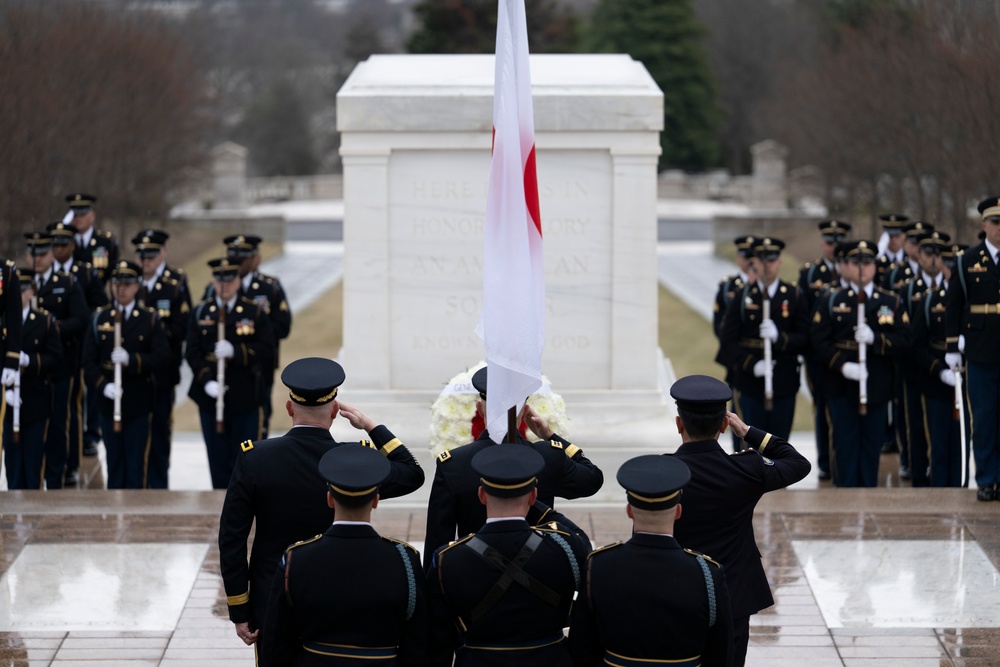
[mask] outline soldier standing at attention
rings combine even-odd
[[[83,356],[88,385],[102,396],[100,407],[108,470],[108,488],[146,489],[156,378],[161,376],[169,360],[169,346],[164,329],[155,311],[138,304],[136,300],[141,270],[134,262],[120,259],[111,272],[112,303],[98,311],[86,333]],[[116,427],[114,416],[115,400],[120,401],[120,420]],[[115,345],[115,322],[117,318],[120,330],[120,346]],[[115,383],[116,365],[121,367],[121,385]]]
[[[82,341],[90,316],[83,291],[71,274],[54,271],[53,236],[48,232],[26,233],[28,258],[35,272],[36,302],[39,309],[46,311],[55,317],[61,338],[64,364],[59,368],[55,381],[53,406],[49,429],[46,438],[46,462],[45,469],[46,487],[51,490],[63,488],[70,445],[76,441],[70,439],[71,406],[73,379],[80,374]]]
[[[45,436],[52,410],[53,378],[56,370],[62,362],[62,346],[55,320],[50,314],[32,307],[31,303],[35,294],[34,270],[21,268],[14,276],[19,276],[22,311],[15,316],[20,319],[20,327],[14,327],[21,334],[21,348],[19,355],[20,384],[18,392],[11,388],[5,390],[6,413],[3,417],[3,443],[8,489],[41,489],[44,481],[43,472],[45,457]],[[16,443],[13,432],[13,408],[19,406],[19,432]],[[8,313],[2,312],[0,318],[3,331],[8,329]],[[6,289],[13,289],[13,285],[7,284]]]
[[[541,454],[530,448],[511,443],[481,449],[471,460],[471,468],[480,476],[477,498],[485,507],[487,519],[476,533],[435,551],[427,570],[431,636],[428,666],[439,667],[488,665],[518,667],[572,667],[573,662],[564,640],[563,628],[567,626],[574,595],[579,589],[589,547],[555,524],[532,528],[525,517],[538,496],[537,483],[546,463]]]
[[[894,394],[894,358],[908,349],[911,341],[909,317],[898,295],[874,286],[875,264],[875,244],[862,240],[842,244],[847,261],[844,270],[850,286],[832,293],[819,302],[813,314],[812,344],[826,365],[831,419],[835,426],[833,430],[833,482],[840,487],[877,486],[880,447],[883,440],[889,402]],[[864,367],[859,362],[860,345],[864,345],[867,358]],[[859,319],[859,307],[865,315]]]
[[[738,269],[737,273],[728,277],[721,281],[718,287],[713,308],[713,330],[717,339],[721,340],[722,324],[727,311],[731,303],[745,286],[757,280],[751,261],[752,249],[755,239],[752,235],[743,235],[735,238],[733,242],[736,249],[734,260]],[[732,411],[740,415],[741,408],[739,404],[739,392],[734,386],[730,368],[726,366],[726,382],[733,391]],[[739,451],[742,445],[734,434],[732,444],[733,451]]]
[[[230,479],[220,519],[219,542],[221,572],[226,592],[230,619],[235,625],[236,634],[248,645],[255,643],[267,616],[268,594],[283,551],[294,542],[315,536],[329,527],[331,517],[325,498],[326,485],[318,470],[318,463],[327,452],[344,447],[355,447],[354,443],[337,443],[329,430],[339,413],[355,428],[366,431],[370,439],[360,442],[387,459],[390,470],[386,478],[378,484],[381,498],[393,498],[411,493],[422,485],[425,475],[408,449],[384,425],[380,425],[356,408],[336,400],[346,375],[340,365],[330,359],[308,358],[294,361],[284,369],[280,380],[290,389],[285,409],[292,419],[292,427],[286,435],[258,442],[240,442],[235,469]],[[252,552],[247,560],[248,539],[255,524]]]
[[[146,245],[153,244],[158,246],[158,252],[153,254],[151,245],[143,253],[142,262],[137,262],[142,266],[146,282],[154,278],[165,278],[176,282],[182,299],[190,309],[192,302],[187,274],[181,269],[167,264],[167,242],[170,236],[166,231],[150,228],[140,232],[131,238],[131,243],[137,247],[137,255],[139,245]]]
[[[261,259],[259,247],[262,240],[259,236],[249,235],[232,235],[224,239],[227,249],[227,257],[239,265],[242,296],[251,300],[263,307],[271,321],[275,339],[275,345],[273,353],[274,365],[271,371],[263,375],[264,385],[262,389],[261,403],[264,413],[263,431],[265,436],[268,432],[272,406],[271,397],[275,371],[278,367],[280,355],[280,342],[289,336],[292,322],[292,315],[282,286],[279,280],[275,277],[259,273],[258,269]]]
[[[16,266],[12,261],[0,256],[0,313],[4,316],[7,326],[0,330],[0,350],[3,354],[0,384],[5,388],[13,387],[19,367],[20,357],[20,318],[21,304],[19,293],[14,291],[14,286],[19,284]],[[0,409],[6,408],[4,403]]]
[[[757,281],[744,286],[735,296],[723,322],[720,349],[716,361],[730,369],[728,375],[737,389],[743,418],[786,440],[790,434],[800,380],[799,354],[805,351],[809,334],[809,314],[803,293],[797,286],[779,279],[780,254],[785,245],[783,241],[769,237],[757,237],[752,247],[752,262]],[[767,343],[771,348],[772,397],[766,395],[765,376],[768,371],[764,354]],[[769,314],[765,320],[765,307]]]
[[[208,261],[213,273],[214,296],[201,302],[195,309],[187,333],[185,357],[192,370],[193,376],[188,395],[198,406],[202,430],[206,445],[213,488],[226,488],[239,453],[239,443],[260,438],[262,418],[260,400],[263,376],[271,372],[274,337],[270,321],[263,307],[239,295],[238,266],[224,257]],[[224,408],[221,423],[217,422],[217,409],[220,392]],[[218,361],[223,360],[225,377],[218,377]],[[220,315],[224,318],[223,335],[219,334]]]
[[[456,535],[460,537],[478,530],[486,519],[486,509],[477,496],[481,476],[472,468],[471,460],[481,450],[503,446],[492,441],[485,429],[476,441],[445,452],[438,457],[428,505],[425,536],[424,567],[429,567],[431,558],[435,550],[455,539]],[[538,476],[538,499],[546,506],[553,506],[555,496],[571,499],[591,496],[599,490],[603,483],[603,472],[586,457],[581,449],[553,432],[546,422],[525,403],[517,419],[518,425],[524,420],[531,431],[542,440],[531,442],[518,436],[518,442],[510,444],[531,448],[542,455],[546,465]],[[485,418],[488,368],[484,366],[474,374],[471,382],[482,398],[477,403],[477,409]]]
[[[961,368],[964,355],[967,366],[967,392],[972,414],[972,440],[976,466],[977,499],[981,501],[1000,500],[1000,369],[1000,289],[1000,197],[989,197],[978,204],[984,238],[980,243],[969,248],[957,258],[954,276],[949,284],[946,305],[947,344],[949,349],[944,360],[949,369]],[[959,348],[964,341],[964,351]]]
[[[746,424],[733,413],[727,413],[725,408],[732,394],[725,384],[708,376],[689,376],[676,381],[669,391],[677,404],[677,427],[683,443],[673,456],[687,465],[691,472],[691,479],[684,487],[685,509],[683,519],[674,525],[674,538],[683,546],[708,555],[723,566],[732,608],[733,624],[733,667],[743,667],[747,650],[750,616],[774,603],[754,536],[753,521],[754,508],[765,493],[788,486],[803,479],[811,468],[809,461],[782,439]],[[733,455],[727,454],[716,440],[728,425],[748,444],[749,448]]]
[[[799,286],[803,291],[810,316],[821,293],[830,288],[839,286],[840,277],[837,267],[836,248],[852,230],[851,224],[833,219],[820,222],[818,226],[821,233],[821,257],[814,262],[804,264],[799,273]],[[823,364],[816,358],[815,351],[808,346],[804,354],[807,379],[814,406],[814,423],[817,447],[817,464],[819,480],[830,480],[830,426],[824,381]]]
[[[96,216],[93,207],[97,200],[95,196],[83,193],[73,193],[65,197],[73,217],[67,215],[63,222],[72,223],[77,230],[75,257],[80,261],[89,263],[94,267],[102,284],[106,284],[110,277],[110,272],[119,258],[119,249],[117,240],[110,231],[104,231],[95,229]]]
[[[879,216],[886,240],[886,245],[878,254],[876,260],[876,272],[874,280],[876,285],[883,285],[891,268],[906,262],[906,255],[903,248],[905,239],[904,227],[909,221],[908,216],[899,214],[885,214]]]
[[[424,667],[427,663],[426,646],[427,639],[426,608],[418,553],[411,545],[381,535],[371,526],[371,515],[380,498],[379,486],[390,474],[390,463],[375,450],[353,444],[329,450],[319,461],[319,473],[326,481],[328,516],[335,517],[331,526],[322,534],[293,545],[284,552],[273,579],[266,625],[261,637],[261,663],[294,667],[364,664],[374,666]]]
[[[166,271],[164,244],[167,239],[167,234],[158,230],[146,230],[131,240],[135,246],[136,262],[141,268],[140,286],[137,298],[140,304],[155,310],[165,330],[170,350],[170,356],[163,373],[157,380],[154,406],[152,416],[152,435],[149,459],[148,488],[165,489],[169,487],[168,473],[170,460],[172,433],[172,414],[183,355],[182,347],[189,327],[190,305],[185,292],[175,276],[186,279],[184,274]]]
[[[721,566],[704,555],[683,548],[673,536],[675,521],[682,518],[682,488],[692,476],[687,466],[675,457],[647,455],[627,460],[618,471],[617,480],[626,490],[627,514],[633,522],[632,538],[591,552],[586,569],[586,581],[573,609],[568,645],[579,667],[593,667],[604,664],[644,667],[654,664],[730,667],[733,650],[733,621],[728,589]]]
[[[77,484],[79,479],[78,469],[81,456],[97,456],[101,433],[97,396],[85,386],[82,370],[70,379],[70,416],[68,457],[65,483],[68,487]],[[90,315],[109,302],[104,283],[99,278],[95,269],[89,263],[75,259],[77,229],[74,225],[60,221],[49,223],[46,229],[53,237],[53,271],[70,274],[80,286]]]

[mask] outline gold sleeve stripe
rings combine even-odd
[[[234,596],[227,596],[227,605],[232,606],[236,606],[250,603],[249,602],[249,592],[247,592],[242,594]]]
[[[9,358],[17,359],[20,359],[20,355],[19,352],[8,351],[5,355]]]
[[[770,433],[765,433],[764,437],[762,440],[761,444],[758,448],[758,451],[762,453],[772,437]]]
[[[387,456],[393,452],[397,448],[403,444],[398,438],[394,438],[380,448],[380,452]]]
[[[577,452],[581,451],[579,447],[575,445],[571,444],[565,448],[565,452],[568,457],[572,458]]]

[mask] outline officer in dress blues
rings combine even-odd
[[[471,460],[471,468],[479,477],[477,500],[486,507],[486,522],[475,533],[435,551],[427,571],[427,587],[431,634],[428,666],[441,667],[480,665],[532,667],[570,667],[574,664],[564,641],[563,628],[567,626],[574,595],[580,588],[589,547],[556,524],[532,528],[525,517],[538,495],[539,478],[546,465],[544,457],[532,448],[513,445],[500,445],[479,450]]]
[[[241,295],[253,301],[265,309],[271,321],[275,337],[275,345],[273,354],[274,366],[271,372],[264,374],[261,399],[264,416],[263,428],[265,437],[268,431],[271,413],[271,396],[274,378],[274,372],[278,367],[280,355],[280,342],[289,336],[292,322],[292,316],[283,287],[277,278],[257,272],[261,259],[259,246],[262,241],[261,236],[238,234],[229,236],[224,239],[227,250],[227,258],[239,265],[240,285]]]
[[[152,416],[157,378],[161,377],[169,361],[169,345],[164,328],[155,310],[141,306],[136,300],[141,269],[135,263],[120,259],[111,272],[112,303],[98,310],[86,332],[83,354],[83,364],[88,386],[101,395],[100,410],[108,471],[107,484],[109,489],[141,489],[147,487]],[[120,322],[120,346],[115,345],[115,318]],[[120,418],[116,424],[114,409],[116,399],[120,401]],[[116,366],[120,366],[121,384],[115,384]]]
[[[418,552],[408,544],[379,534],[371,524],[371,515],[380,498],[380,487],[391,474],[391,464],[375,450],[350,443],[327,451],[319,461],[319,474],[326,483],[325,515],[334,522],[322,534],[292,545],[284,552],[272,581],[266,624],[260,638],[260,664],[294,667],[351,666],[360,664],[384,667],[426,667],[427,613]]]
[[[723,321],[730,304],[744,287],[756,280],[751,261],[752,249],[755,239],[753,235],[742,235],[734,239],[735,253],[735,261],[738,269],[737,273],[727,277],[718,286],[713,309],[713,330],[717,339],[720,339]],[[733,390],[734,396],[732,407],[733,411],[740,415],[739,392],[733,385],[730,368],[726,367],[726,381]],[[739,451],[742,443],[733,435],[732,447],[734,451]]]
[[[187,274],[181,269],[167,264],[167,242],[170,236],[167,232],[159,229],[149,228],[139,232],[131,239],[131,243],[136,247],[137,262],[143,269],[144,278],[147,282],[154,277],[172,280],[176,282],[182,299],[190,309],[192,304],[189,283]],[[151,252],[154,248],[159,251],[155,253]]]
[[[37,307],[51,314],[56,318],[63,350],[63,363],[56,376],[52,414],[46,440],[46,456],[45,475],[47,489],[63,489],[70,447],[82,447],[76,436],[81,434],[77,431],[71,431],[71,406],[73,381],[80,373],[82,340],[91,315],[83,291],[71,274],[54,271],[53,235],[48,232],[25,233],[28,259],[35,273]]]
[[[834,426],[832,463],[834,484],[843,487],[877,487],[879,456],[888,417],[888,405],[894,394],[894,359],[907,350],[911,342],[909,317],[899,297],[891,292],[874,286],[876,248],[873,242],[861,240],[844,243],[844,254],[847,260],[845,271],[849,286],[833,293],[819,302],[814,312],[811,343],[826,365],[831,419]],[[859,363],[859,344],[865,344],[867,359],[864,368]],[[865,321],[860,325],[858,315],[859,301],[863,303]],[[862,377],[867,394],[865,402],[860,399]]]
[[[239,295],[238,266],[224,257],[208,261],[213,274],[214,296],[201,302],[194,311],[187,333],[185,357],[194,374],[188,395],[198,405],[203,435],[205,439],[213,489],[226,488],[239,453],[238,443],[259,438],[262,433],[261,388],[265,376],[271,372],[274,344],[273,330],[265,308]],[[216,400],[223,391],[224,413],[220,430],[216,418]],[[225,309],[224,338],[218,336],[219,315]],[[225,378],[218,378],[218,359],[224,360]]]
[[[922,277],[928,288],[912,314],[915,362],[919,373],[918,384],[923,420],[916,426],[922,430],[923,442],[929,447],[930,485],[937,487],[967,487],[970,430],[968,404],[964,381],[958,390],[962,393],[962,411],[955,410],[956,373],[945,364],[947,341],[945,315],[949,273],[939,258],[947,251],[953,252],[953,246],[945,240],[948,236],[935,231],[921,242]],[[966,437],[962,442],[962,425],[958,418],[965,419],[964,430]],[[937,261],[926,261],[928,255],[937,256]]]
[[[14,289],[19,283],[15,262],[0,256],[0,312],[8,323],[7,327],[0,332],[2,336],[0,350],[3,355],[1,366],[0,384],[5,389],[13,386],[19,365],[20,355],[20,321],[19,317],[21,306],[19,291]],[[0,411],[5,410],[6,404],[0,404]]]
[[[851,224],[830,218],[817,224],[821,234],[821,257],[813,262],[805,262],[799,273],[799,286],[805,295],[808,312],[811,314],[821,294],[829,288],[839,286],[840,276],[837,266],[837,245],[846,239],[852,228]],[[823,365],[816,357],[813,350],[808,346],[804,355],[807,381],[813,401],[814,423],[817,447],[817,461],[818,475],[821,480],[830,479],[829,451],[830,445],[830,428],[824,383]]]
[[[782,240],[771,237],[757,237],[752,247],[755,282],[745,285],[735,296],[723,322],[717,361],[729,369],[727,375],[738,392],[741,417],[784,439],[789,437],[794,416],[795,402],[800,382],[798,355],[805,352],[809,334],[809,313],[803,292],[795,285],[782,280],[778,276],[781,264],[780,254],[785,245]],[[767,397],[765,390],[766,362],[764,358],[766,340],[770,343],[772,358],[772,397]],[[767,320],[764,311],[766,299],[769,310]]]
[[[31,306],[35,291],[34,270],[23,268],[14,273],[19,277],[22,311],[16,315],[20,324],[19,381],[17,391],[12,387],[5,390],[6,412],[4,417],[2,438],[8,489],[41,489],[44,482],[43,472],[45,460],[45,436],[52,410],[53,380],[56,370],[62,362],[61,342],[54,317]],[[14,436],[14,405],[19,406],[19,433]],[[5,332],[8,324],[6,313],[1,313],[0,324]]]
[[[961,368],[963,359],[967,365],[967,390],[972,416],[972,440],[976,466],[977,499],[983,501],[1000,500],[1000,386],[1000,298],[1000,197],[990,197],[980,202],[978,206],[984,239],[957,257],[955,275],[949,284],[946,306],[947,343],[948,347],[945,362],[950,369]],[[959,347],[964,342],[964,351]]]
[[[903,248],[905,240],[904,227],[909,221],[909,216],[891,213],[879,216],[885,240],[884,248],[878,253],[876,260],[876,276],[874,280],[876,285],[883,285],[891,268],[906,261],[906,255]]]
[[[486,519],[486,510],[477,496],[481,476],[472,468],[471,460],[479,451],[500,445],[490,439],[488,431],[484,430],[474,442],[445,452],[438,457],[428,505],[425,536],[424,567],[428,567],[434,551],[459,536],[464,536],[478,529]],[[538,498],[544,505],[552,507],[556,496],[568,499],[592,496],[603,484],[603,472],[588,459],[580,448],[553,432],[546,422],[526,402],[517,418],[518,425],[523,421],[540,440],[532,442],[518,436],[518,445],[526,446],[540,453],[546,462],[538,481]],[[485,417],[488,370],[485,366],[473,375],[472,384],[481,395],[476,409]]]
[[[119,249],[117,240],[111,232],[95,229],[96,215],[92,207],[98,202],[95,196],[84,193],[73,193],[64,197],[70,210],[63,222],[72,223],[78,230],[75,255],[77,259],[92,265],[102,283],[106,284],[110,277],[111,270],[116,264],[119,258]]]
[[[908,281],[919,274],[919,264],[918,259],[919,243],[922,238],[934,231],[934,227],[931,223],[920,221],[909,223],[903,226],[903,251],[904,259],[894,263],[890,266],[880,285],[884,288],[899,293],[903,291]]]
[[[903,430],[900,441],[903,446],[900,453],[901,465],[905,463],[909,471],[912,487],[929,487],[930,443],[926,438],[925,429],[926,422],[922,397],[922,385],[924,380],[919,359],[920,347],[916,342],[899,358],[898,371],[902,382]],[[915,321],[927,291],[942,280],[940,249],[950,242],[950,237],[942,232],[932,231],[916,237],[917,250],[914,256],[917,263],[916,270],[901,288],[901,299],[911,322]],[[908,235],[907,246],[911,243]]]
[[[692,475],[686,464],[674,457],[646,455],[627,460],[618,471],[617,480],[626,491],[627,513],[633,522],[633,535],[626,543],[619,542],[596,550],[589,555],[584,586],[574,607],[569,635],[569,647],[579,667],[595,667],[604,663],[624,667],[697,667],[730,667],[733,651],[733,621],[728,589],[721,565],[706,556],[683,548],[673,536],[675,521],[682,519],[682,489]]]
[[[86,390],[82,370],[71,378],[70,397],[70,442],[65,483],[69,486],[77,483],[80,456],[96,456],[98,452],[98,443],[102,440],[98,407],[99,396]],[[89,263],[75,259],[76,239],[79,231],[73,224],[60,221],[51,222],[46,228],[53,238],[54,271],[70,274],[82,289],[90,315],[109,302],[104,283],[99,278],[95,269]]]
[[[754,508],[765,493],[791,485],[803,479],[811,469],[810,463],[786,441],[762,430],[745,424],[737,415],[725,410],[732,393],[725,384],[711,377],[694,375],[683,378],[672,384],[670,392],[677,405],[677,427],[683,442],[673,456],[686,464],[691,472],[691,479],[684,487],[685,510],[683,518],[674,526],[674,538],[683,546],[709,556],[723,566],[732,608],[733,624],[733,666],[740,667],[744,664],[748,644],[750,616],[774,603],[754,537],[753,520]],[[729,426],[750,447],[730,456],[720,446],[717,438]]]
[[[255,642],[266,617],[268,591],[282,553],[291,543],[317,535],[328,528],[332,517],[325,501],[325,483],[318,470],[318,462],[329,451],[353,444],[335,442],[329,430],[339,413],[355,428],[365,430],[370,438],[360,444],[380,453],[390,463],[390,474],[380,484],[379,493],[382,498],[393,498],[411,493],[423,484],[424,473],[410,452],[386,426],[378,424],[355,407],[336,400],[346,375],[340,365],[330,359],[306,358],[292,362],[282,372],[281,381],[290,391],[284,408],[292,420],[292,428],[283,436],[256,442],[248,440],[238,444],[238,455],[221,513],[219,535],[220,564],[230,616],[238,636],[249,644]],[[251,530],[256,523],[252,550],[248,564],[247,545]]]
[[[184,274],[167,270],[164,244],[169,236],[165,232],[151,229],[144,231],[131,240],[135,246],[136,262],[141,268],[140,287],[137,298],[140,304],[155,310],[166,332],[170,350],[170,357],[163,376],[158,379],[153,413],[152,434],[149,462],[148,488],[165,489],[169,486],[169,469],[172,433],[172,414],[177,385],[180,381],[180,368],[183,358],[183,344],[188,330],[190,315],[189,297],[174,275],[187,281]]]

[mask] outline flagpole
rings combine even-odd
[[[508,410],[507,415],[508,417],[507,432],[505,439],[505,443],[518,443],[518,438],[519,429],[516,423],[517,416],[516,413],[516,406],[511,406]]]

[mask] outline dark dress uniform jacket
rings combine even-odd
[[[39,308],[47,311],[56,318],[62,340],[63,352],[65,362],[60,370],[60,377],[64,378],[78,371],[81,362],[80,355],[85,334],[91,316],[81,287],[69,273],[52,271],[48,279],[36,292],[36,302]]]
[[[964,354],[967,360],[975,363],[990,364],[1000,363],[1000,280],[1000,272],[984,242],[964,251],[958,259],[955,271],[949,283],[947,306],[947,331],[948,351],[956,352],[959,334],[966,336]]]
[[[627,542],[614,544],[594,552],[589,557],[586,578],[587,584],[574,606],[570,631],[569,646],[578,666],[587,667],[602,665],[606,651],[633,659],[669,661],[700,657],[701,667],[729,667],[732,656],[733,621],[727,585],[721,566],[704,558],[712,583],[712,592],[715,602],[713,624],[709,588],[696,553],[685,551],[672,536],[637,533]]]
[[[183,358],[182,347],[187,334],[190,314],[190,305],[185,300],[179,284],[174,279],[162,276],[156,280],[151,290],[142,285],[139,294],[139,299],[145,306],[155,310],[166,332],[170,350],[170,359],[166,368],[168,375],[163,385],[168,388],[180,383],[180,366]]]
[[[123,422],[149,416],[152,411],[157,375],[164,371],[169,358],[169,348],[165,332],[154,311],[136,304],[127,319],[123,318],[121,324],[122,347],[130,354],[128,364],[122,368],[122,393],[121,406]],[[87,331],[84,347],[84,370],[87,383],[100,397],[100,411],[106,415],[112,414],[115,402],[103,396],[104,386],[114,382],[114,365],[111,360],[111,354],[114,347],[114,306],[110,305],[99,310],[93,317],[92,324]]]
[[[345,444],[336,442],[327,429],[300,426],[292,428],[286,435],[253,443],[249,441],[243,443],[229,484],[220,519],[219,543],[222,575],[227,596],[230,618],[235,623],[248,622],[257,629],[264,623],[268,589],[282,553],[290,544],[322,533],[331,524],[332,514],[326,503],[326,484],[318,471],[318,460],[330,449]],[[380,488],[380,497],[387,498],[402,496],[420,487],[424,480],[423,471],[406,447],[383,425],[371,431],[372,442],[367,444],[380,450],[389,459],[392,469],[390,477]],[[247,539],[256,520],[256,529],[249,566],[247,560]]]
[[[731,302],[723,321],[717,362],[731,370],[731,380],[744,394],[764,398],[764,377],[754,377],[753,368],[756,362],[764,358],[764,341],[759,336],[759,328],[763,318],[763,295],[756,283],[743,287]],[[798,391],[800,380],[798,354],[804,352],[808,342],[809,328],[809,311],[802,291],[795,285],[780,280],[770,306],[770,319],[774,321],[779,333],[778,340],[772,343],[772,358],[775,362],[773,374],[773,390],[776,397],[794,396]]]
[[[721,338],[722,323],[730,303],[743,288],[745,286],[745,282],[739,273],[727,278],[720,282],[717,290],[713,308],[713,330],[717,338]]]
[[[78,243],[74,251],[74,259],[91,264],[95,270],[100,281],[105,285],[110,277],[110,267],[114,267],[119,257],[119,249],[117,241],[111,232],[94,229],[89,242],[85,244]]]
[[[574,592],[578,589],[588,550],[567,531],[531,528],[526,520],[512,519],[484,524],[475,535],[508,561],[513,561],[534,531],[542,540],[521,569],[558,596],[551,605],[515,580],[484,613],[473,614],[504,574],[497,566],[488,562],[470,548],[468,543],[472,536],[438,550],[427,573],[431,636],[429,667],[450,667],[455,656],[455,665],[541,667],[568,667],[573,664],[563,638],[563,629],[567,624]],[[536,644],[538,648],[505,648]],[[567,553],[567,547],[573,553],[572,560]]]
[[[674,536],[681,545],[704,554],[723,565],[730,596],[733,618],[740,619],[772,605],[773,600],[755,540],[752,521],[755,505],[765,493],[788,486],[804,478],[811,469],[809,461],[785,441],[751,426],[744,439],[751,448],[732,455],[727,454],[715,440],[693,441],[682,444],[674,455],[691,469],[691,480],[683,489],[683,516],[676,522]]]
[[[68,271],[80,286],[85,298],[88,308],[93,311],[109,303],[108,295],[105,290],[105,286],[99,277],[97,272],[90,263],[78,261],[74,258],[73,262]]]
[[[858,319],[857,293],[850,287],[833,292],[818,303],[813,315],[813,326],[811,330],[811,343],[823,361],[827,376],[827,391],[829,396],[857,400],[859,392],[859,383],[844,377],[841,370],[845,362],[858,362],[858,344],[854,339]],[[908,350],[911,344],[910,320],[901,300],[896,294],[875,287],[872,296],[865,301],[865,321],[874,332],[874,343],[867,345],[867,387],[869,403],[874,404],[891,400],[894,395],[894,359]]]
[[[270,373],[275,343],[271,323],[263,308],[244,298],[238,296],[231,312],[227,312],[225,325],[226,339],[235,347],[234,356],[226,361],[225,404],[227,411],[246,412],[258,409],[260,401],[261,373]],[[214,410],[215,400],[204,392],[206,382],[216,380],[216,360],[214,349],[217,339],[218,306],[213,298],[199,304],[195,310],[188,329],[185,355],[194,375],[188,395],[201,409]]]
[[[925,396],[944,401],[952,401],[954,397],[954,388],[940,381],[940,372],[949,368],[945,362],[945,355],[947,351],[946,334],[946,314],[947,292],[943,287],[926,291],[913,316],[913,349],[916,361],[916,368],[919,378],[921,391]]]
[[[2,368],[15,369],[19,368],[21,316],[22,311],[19,279],[15,265],[12,261],[0,258],[0,311],[3,315],[7,324],[4,330],[2,350],[4,354]]]
[[[438,457],[428,505],[425,540],[424,565],[426,569],[435,550],[455,539],[457,526],[457,536],[464,536],[479,530],[486,521],[486,508],[478,499],[480,476],[471,468],[471,458],[485,447],[500,446],[491,441],[486,430],[472,443],[448,451]],[[603,472],[584,456],[582,450],[554,433],[552,440],[531,442],[519,437],[519,445],[531,447],[543,456],[546,465],[538,478],[538,501],[551,507],[556,496],[568,499],[592,496],[603,485]]]
[[[371,525],[334,524],[322,535],[287,548],[272,581],[266,626],[260,634],[262,663],[290,667],[320,667],[330,665],[385,667],[425,667],[427,632],[426,607],[418,553],[410,545],[380,536]],[[345,655],[368,653],[367,649],[382,649],[374,653],[387,657],[350,658]],[[323,502],[328,518],[333,513]]]
[[[49,418],[52,410],[53,390],[53,380],[56,370],[63,362],[61,341],[55,319],[49,314],[43,311],[31,309],[21,325],[21,350],[30,357],[28,365],[20,369],[20,395],[22,403],[19,416],[22,425],[30,424]],[[7,407],[8,421],[12,420],[12,409]],[[6,314],[3,319],[3,329],[7,331]],[[16,320],[21,321],[22,315],[18,312]]]

